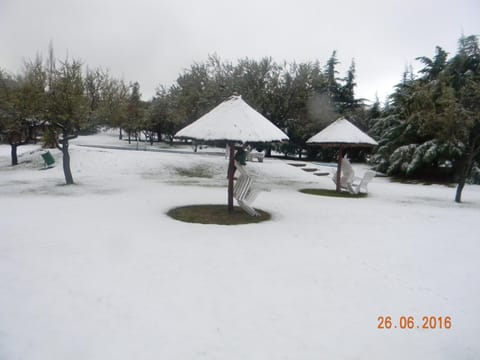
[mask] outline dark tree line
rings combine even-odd
[[[101,126],[119,128],[119,139],[136,140],[142,135],[152,143],[163,139],[172,142],[174,134],[181,128],[197,119],[233,94],[240,94],[248,103],[278,126],[286,131],[291,139],[290,144],[282,146],[282,152],[299,153],[306,148],[305,141],[340,115],[344,115],[357,120],[361,125],[365,118],[365,112],[361,101],[354,97],[355,77],[355,66],[353,62],[345,78],[339,78],[336,68],[338,62],[335,51],[324,67],[319,62],[280,64],[267,57],[259,60],[241,59],[234,63],[220,60],[217,56],[211,56],[203,63],[196,63],[179,75],[174,85],[168,88],[161,86],[157,89],[156,96],[149,101],[142,101],[139,83],[126,84],[122,81],[112,78],[106,70],[85,68],[83,63],[74,59],[57,60],[51,47],[47,58],[44,62],[40,57],[26,63],[20,74],[16,76],[0,71],[0,131],[3,139],[12,146],[12,166],[18,163],[17,148],[24,144],[37,141],[41,135],[45,144],[61,149],[63,156],[63,162],[66,184],[74,183],[70,168],[69,141],[81,134],[93,133]]]
[[[357,122],[361,126],[365,123],[366,115],[362,101],[354,97],[355,79],[355,66],[353,62],[345,78],[339,78],[336,67],[339,63],[334,52],[324,67],[319,62],[280,64],[267,57],[260,60],[241,59],[234,63],[220,60],[217,56],[210,56],[206,62],[194,64],[180,75],[174,85],[167,89],[160,87],[150,106],[149,123],[152,129],[171,138],[176,131],[197,119],[233,94],[240,94],[245,101],[289,135],[291,142],[282,149],[286,152],[299,153],[306,148],[305,141],[310,137],[341,115],[345,115]]]
[[[319,61],[298,63],[278,63],[268,57],[258,60],[246,58],[234,62],[222,61],[218,56],[210,56],[205,62],[195,63],[181,73],[171,87],[159,86],[155,95],[149,102],[141,99],[140,85],[112,78],[106,69],[86,69],[78,60],[57,60],[51,48],[46,62],[39,58],[25,63],[24,69],[16,76],[0,70],[0,138],[11,145],[13,165],[17,164],[17,147],[30,142],[35,142],[42,137],[45,143],[59,148],[62,152],[66,183],[73,183],[69,163],[69,141],[81,133],[92,133],[102,126],[118,128],[120,139],[138,140],[140,136],[151,142],[165,140],[173,143],[173,135],[181,128],[197,119],[234,94],[239,94],[253,107],[287,133],[291,141],[277,149],[287,154],[300,154],[307,149],[311,158],[317,156],[318,150],[306,147],[305,141],[340,116],[344,116],[379,140],[379,145],[371,159],[378,171],[401,177],[445,177],[456,180],[458,184],[455,200],[460,202],[462,190],[467,181],[480,182],[479,158],[480,145],[480,51],[477,36],[461,36],[457,54],[451,57],[439,46],[432,58],[418,57],[425,67],[416,75],[409,69],[383,107],[377,100],[371,107],[355,96],[355,65],[353,61],[344,77],[339,77],[337,53],[333,53],[323,66]],[[322,151],[321,156],[332,156],[332,152]]]

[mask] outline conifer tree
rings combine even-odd
[[[421,57],[417,58],[426,65],[420,72],[421,76],[415,79],[410,72],[405,74],[402,83],[398,85],[395,92],[391,97],[391,103],[384,116],[374,121],[373,130],[381,136],[380,145],[374,157],[378,169],[392,174],[416,176],[450,171],[455,177],[458,184],[455,196],[455,202],[461,202],[462,191],[467,180],[480,156],[480,53],[477,36],[461,37],[457,54],[449,60],[445,51],[437,46],[434,58]]]

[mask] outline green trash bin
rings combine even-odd
[[[48,150],[47,152],[46,152],[42,154],[41,155],[44,161],[44,167],[52,167],[55,162],[55,160],[52,155]]]

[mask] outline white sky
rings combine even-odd
[[[244,0],[240,1],[220,0],[139,0],[133,1],[111,0],[0,0],[0,67],[15,72],[20,70],[23,59],[33,58],[37,52],[46,53],[51,40],[58,58],[68,56],[82,59],[91,68],[99,66],[110,69],[113,76],[122,78],[128,82],[139,81],[144,99],[152,97],[158,84],[171,85],[180,73],[194,62],[203,62],[209,54],[216,53],[221,59],[233,61],[245,57],[258,59],[268,55],[277,61],[313,61],[317,59],[324,65],[334,49],[341,63],[339,76],[343,77],[354,57],[357,70],[356,96],[374,100],[376,91],[382,100],[399,81],[406,66],[411,65],[417,70],[421,65],[414,59],[419,56],[433,56],[437,44],[452,54],[456,51],[459,35],[480,34],[480,0],[334,0],[330,1],[312,0]]]

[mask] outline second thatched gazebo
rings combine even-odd
[[[344,150],[348,148],[361,147],[372,147],[379,144],[372,138],[363,132],[345,118],[339,118],[320,132],[308,139],[306,143],[309,145],[328,146],[333,147],[338,147],[339,150],[338,155],[338,163],[337,172],[336,191],[340,193],[340,181],[342,161]]]

